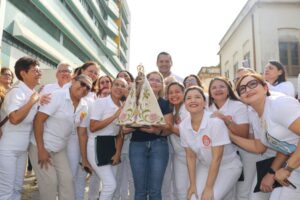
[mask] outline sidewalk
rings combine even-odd
[[[30,176],[32,177],[25,177],[24,180],[23,188],[23,192],[21,200],[40,200],[38,188],[36,181],[35,176]],[[88,189],[86,186],[85,192],[85,196],[84,200],[87,200],[87,193]]]

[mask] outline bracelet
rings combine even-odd
[[[233,120],[228,120],[230,121],[225,121],[226,126],[228,127],[233,124]]]

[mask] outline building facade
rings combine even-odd
[[[219,52],[221,68],[221,73],[232,80],[234,77],[234,73],[240,66],[249,67],[260,73],[262,73],[265,66],[269,60],[278,60],[286,66],[288,77],[294,84],[300,71],[300,49],[299,45],[300,39],[300,0],[249,0],[247,2],[220,42],[220,48]]]
[[[221,75],[221,71],[220,66],[212,66],[208,67],[201,67],[200,71],[198,72],[197,76],[200,78],[201,82],[205,89],[207,89],[211,80],[212,79]]]
[[[12,67],[17,59],[26,55],[36,58],[40,61],[42,69],[46,72],[43,76],[47,79],[51,79],[54,73],[53,72],[57,64],[62,61],[66,61],[72,64],[74,68],[89,60],[96,61],[101,68],[101,72],[112,76],[116,75],[118,71],[128,68],[129,64],[130,18],[130,12],[126,0],[21,0],[0,0],[0,12],[1,65]],[[49,82],[45,79],[44,82]]]

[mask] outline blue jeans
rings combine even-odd
[[[169,157],[168,143],[166,138],[159,138],[153,141],[141,142],[130,142],[129,155],[132,172],[134,181],[135,191],[135,200],[147,200],[147,195],[149,192],[149,200],[161,200],[161,189],[163,180]]]

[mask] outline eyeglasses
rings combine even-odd
[[[64,69],[66,70],[60,70],[57,72],[62,73],[68,73],[68,74],[72,73],[72,70],[68,69]]]
[[[38,68],[32,68],[28,71],[31,71],[37,74],[41,74],[43,72]]]
[[[126,85],[125,84],[121,84],[116,82],[116,83],[113,84],[114,87],[125,89],[126,87]]]
[[[244,94],[247,90],[247,88],[252,89],[256,88],[258,86],[259,82],[259,81],[255,79],[250,81],[244,85],[240,85],[240,88],[239,86],[238,91],[240,95]]]
[[[91,89],[91,88],[88,84],[83,81],[79,80],[76,81],[80,82],[80,85],[81,87],[85,87],[87,90],[88,91],[92,90]]]
[[[12,77],[12,74],[8,73],[2,73],[1,76],[10,77]]]
[[[189,79],[191,80],[187,80],[186,79],[185,84],[196,84],[198,82],[194,79]]]
[[[159,79],[151,78],[149,79],[148,80],[148,81],[154,83],[160,84],[163,82]]]
[[[111,82],[108,80],[104,81],[100,81],[101,86],[102,85],[106,83],[107,84],[109,84]]]

